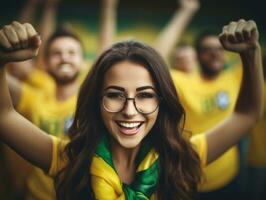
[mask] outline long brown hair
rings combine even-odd
[[[62,200],[85,199],[94,199],[93,191],[91,189],[90,175],[89,171],[93,155],[96,147],[102,135],[106,131],[100,115],[101,89],[106,71],[116,63],[125,60],[127,60],[141,64],[149,71],[153,79],[159,94],[162,98],[160,105],[159,113],[155,124],[148,135],[152,141],[152,143],[160,155],[159,160],[160,175],[157,195],[158,199],[191,199],[194,193],[200,180],[201,172],[198,156],[189,143],[181,134],[180,123],[184,117],[184,111],[180,103],[172,80],[169,72],[163,60],[154,49],[145,44],[135,41],[118,42],[109,49],[102,53],[95,63],[83,84],[80,91],[74,121],[70,130],[71,136],[71,141],[66,147],[65,151],[69,161],[67,165],[58,175],[56,179],[56,188],[58,199]]]

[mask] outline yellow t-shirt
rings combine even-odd
[[[250,137],[250,141],[248,153],[248,165],[255,167],[266,167],[266,95],[265,97],[266,91],[266,81],[264,84],[264,110],[262,118],[260,119],[252,130]]]
[[[62,138],[67,138],[66,134],[68,129],[72,123],[74,110],[76,105],[76,94],[72,97],[65,101],[58,101],[55,96],[40,90],[35,89],[25,84],[22,87],[22,95],[17,110],[19,112],[33,123],[46,132],[52,135]],[[26,199],[31,200],[48,200],[56,199],[52,179],[48,177],[38,168],[34,168],[33,172],[28,176],[27,183],[28,191]]]
[[[56,137],[52,137],[53,142],[52,149],[52,160],[48,174],[52,177],[55,177],[60,170],[64,167],[66,166],[67,162],[67,158],[66,158],[64,153],[64,149],[67,143],[67,141],[60,139]],[[199,134],[201,135],[192,136],[190,139],[191,144],[195,150],[198,154],[201,162],[201,165],[202,167],[206,165],[207,159],[207,145],[206,136],[203,134]]]
[[[29,75],[25,81],[24,82],[29,85],[37,89],[39,89],[48,94],[53,95],[55,94],[56,87],[56,83],[54,79],[50,74],[43,70],[39,68],[35,68]],[[82,69],[80,73],[78,83],[81,84],[86,77],[90,69],[92,64],[91,61],[86,61],[84,65],[86,65]]]
[[[50,74],[43,70],[38,68],[37,68],[33,70],[24,82],[25,84],[29,86],[33,89],[37,89],[34,91],[39,91],[36,93],[44,92],[40,94],[42,95],[42,97],[46,98],[53,99],[53,101],[57,101],[55,100],[51,97],[55,95],[56,89],[56,83],[54,79]],[[86,61],[84,65],[85,65],[85,67],[81,69],[78,79],[78,84],[81,85],[84,80],[89,72],[92,64],[91,61]],[[48,95],[52,95],[52,96],[48,96]],[[63,102],[59,102],[60,104]]]
[[[31,72],[27,79],[26,78],[25,83],[37,89],[39,89],[49,94],[54,95],[56,86],[54,79],[46,72],[44,70],[38,69],[34,69],[33,72]]]
[[[82,70],[79,77],[79,82],[80,84],[84,81],[87,76],[87,75],[91,69],[91,68],[93,64],[94,63],[90,60],[86,60],[85,65],[85,66]]]
[[[233,111],[237,98],[240,87],[242,75],[242,69],[239,65],[234,67],[231,67],[225,70],[215,79],[210,81],[204,80],[200,74],[188,75],[184,73],[176,71],[171,71],[172,76],[181,102],[185,110],[186,114],[185,129],[193,135],[206,132],[220,122]],[[236,175],[238,171],[238,152],[236,147],[232,147],[218,159],[209,165],[204,170],[204,178],[205,180],[199,188],[200,191],[207,192],[221,188],[231,181]]]

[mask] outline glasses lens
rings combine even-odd
[[[157,108],[159,104],[159,99],[157,95],[153,92],[140,92],[142,93],[138,93],[135,98],[135,102],[137,110],[141,113],[148,114],[154,112]]]
[[[117,92],[107,92],[103,97],[103,105],[106,110],[110,112],[118,112],[123,109],[124,104],[126,99],[123,93]]]

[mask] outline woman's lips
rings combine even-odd
[[[118,128],[121,133],[125,135],[130,136],[136,135],[139,131],[141,126],[143,123],[139,122],[130,122],[132,123],[124,122],[117,122]]]

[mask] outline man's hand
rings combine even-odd
[[[244,53],[254,49],[259,46],[259,42],[258,41],[259,35],[256,24],[255,22],[251,20],[247,21],[240,19],[239,21],[235,22],[234,21],[223,27],[223,31],[222,32],[219,36],[220,41],[225,49],[231,51],[239,53]]]
[[[102,3],[104,6],[111,7],[117,7],[119,0],[103,0]]]
[[[196,11],[200,8],[200,4],[199,0],[178,0],[178,4],[180,5],[182,9],[184,9],[192,11]]]
[[[30,59],[34,57],[38,54],[39,46],[40,48],[41,41],[40,37],[35,30],[29,23],[21,24],[18,22],[14,21],[9,25],[5,25],[0,31],[0,65],[2,66],[10,62],[22,61]]]

